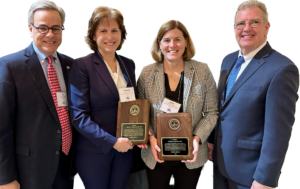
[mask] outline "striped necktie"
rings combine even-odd
[[[245,62],[244,58],[242,57],[244,56],[240,56],[237,60],[235,65],[231,72],[229,77],[228,79],[226,91],[226,95],[225,99],[226,99],[228,95],[236,80],[236,78],[240,70],[241,66],[241,64]]]

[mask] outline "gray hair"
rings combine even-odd
[[[57,6],[54,2],[46,0],[41,0],[34,2],[31,6],[28,13],[28,24],[33,24],[34,19],[34,15],[35,11],[40,10],[54,10],[58,12],[61,18],[61,23],[63,26],[65,19],[65,14],[64,10],[60,7]]]
[[[268,19],[268,14],[267,9],[264,3],[261,2],[256,0],[247,0],[249,1],[244,1],[244,2],[240,4],[236,12],[234,20],[234,24],[236,22],[236,18],[239,11],[243,9],[254,7],[259,7],[257,8],[261,9],[263,16],[263,21],[264,23],[268,23],[269,22]]]

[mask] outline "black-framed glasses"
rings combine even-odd
[[[64,26],[60,27],[59,26],[55,26],[51,28],[50,28],[46,26],[41,26],[37,27],[32,24],[30,24],[40,32],[38,33],[44,34],[48,33],[49,29],[51,29],[54,34],[61,34],[64,29],[65,29]]]

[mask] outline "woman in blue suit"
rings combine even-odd
[[[70,115],[73,126],[78,130],[76,145],[77,150],[75,160],[76,167],[86,189],[125,189],[129,175],[132,156],[132,143],[126,138],[116,138],[117,113],[119,97],[118,89],[123,88],[136,86],[135,77],[135,65],[132,60],[122,56],[117,55],[115,51],[120,49],[126,37],[126,30],[123,24],[123,16],[118,10],[106,7],[99,7],[95,9],[89,22],[88,34],[85,39],[90,48],[96,52],[75,60],[70,75]]]

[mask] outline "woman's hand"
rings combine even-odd
[[[192,163],[196,161],[199,148],[199,144],[200,138],[198,136],[194,136],[193,139],[193,149],[194,149],[192,153],[193,153],[194,157],[192,160],[182,160],[182,162],[187,162]]]
[[[17,180],[16,180],[12,182],[4,185],[0,185],[0,189],[20,189],[20,185]]]
[[[148,148],[147,144],[141,144],[136,146],[140,147],[138,148]]]
[[[118,138],[115,144],[114,144],[113,148],[119,152],[127,152],[128,150],[133,148],[133,146],[131,142],[128,138]]]
[[[151,151],[156,161],[160,163],[162,163],[165,161],[158,159],[157,151],[158,152],[159,152],[162,150],[158,147],[157,142],[157,140],[153,135],[149,137],[151,147]]]

